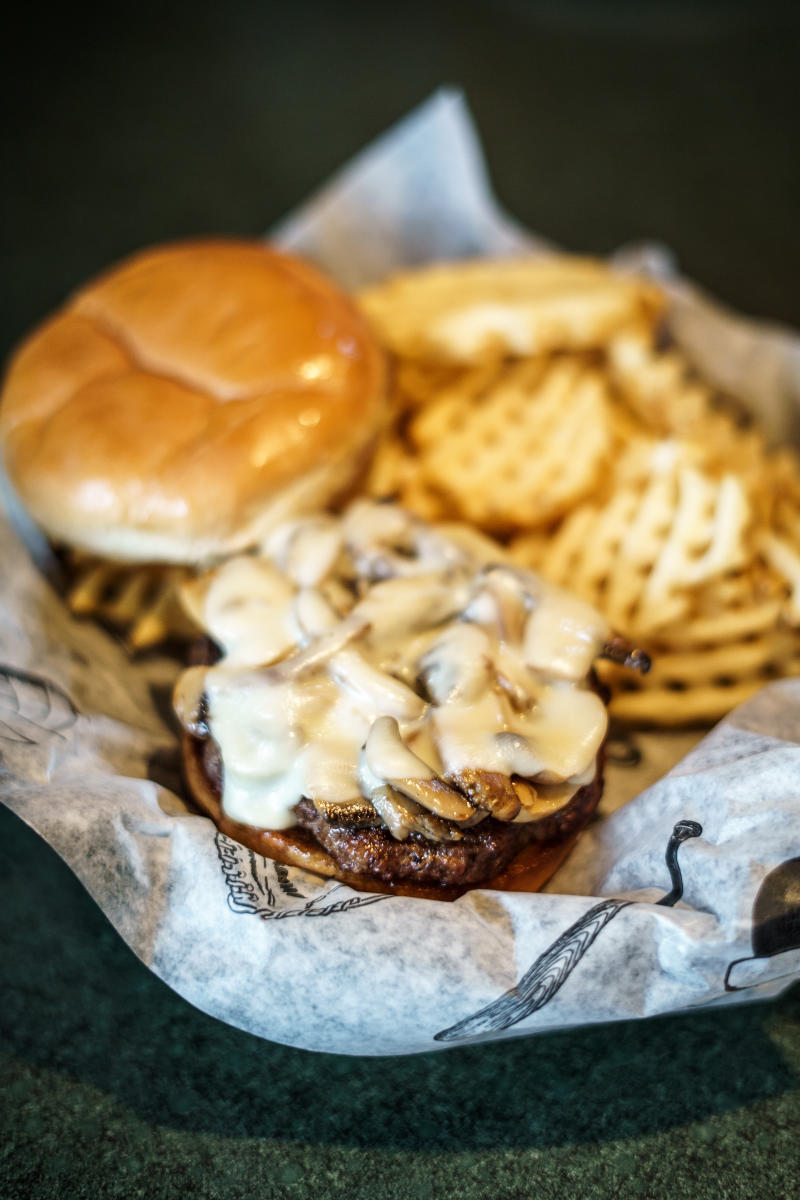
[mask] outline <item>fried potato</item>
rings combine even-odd
[[[703,474],[683,458],[658,453],[674,446],[654,443],[647,456],[652,464],[650,473],[639,479],[624,479],[631,466],[623,460],[620,471],[623,481],[613,488],[605,503],[590,499],[574,509],[544,545],[539,539],[531,549],[523,536],[511,548],[516,558],[579,594],[606,613],[616,627],[637,638],[647,637],[663,626],[685,618],[691,605],[693,589],[742,566],[747,555],[743,539],[751,517],[747,498],[736,477],[728,474],[717,481]]]
[[[613,692],[610,708],[611,717],[629,723],[665,726],[675,726],[716,721],[773,678],[800,673],[800,634],[789,629],[774,628],[755,637],[746,637],[716,646],[686,651],[663,652],[655,658],[649,675],[641,679],[610,664],[599,663],[599,674]]]
[[[621,398],[637,417],[642,426],[658,434],[683,436],[690,435],[710,412],[712,390],[694,377],[685,359],[676,352],[657,352],[654,347],[651,330],[641,327],[620,331],[609,340],[606,350],[606,362],[610,380]]]
[[[485,356],[502,353],[524,356],[559,350],[583,350],[602,347],[616,331],[645,321],[649,324],[664,307],[659,290],[637,277],[616,274],[595,260],[563,256],[531,259],[479,260],[443,264],[400,274],[359,294],[359,304],[386,346],[401,357],[447,364],[473,364]]]
[[[609,457],[612,443],[606,384],[600,372],[576,358],[532,361],[498,369],[488,381],[480,372],[466,377],[439,394],[412,419],[408,437],[417,450],[422,478],[447,496],[455,513],[487,530],[503,532],[549,522],[563,514],[596,486]]]
[[[134,566],[90,558],[76,553],[70,559],[68,568],[70,579],[66,601],[75,615],[95,617],[122,632],[131,649],[138,651],[148,649],[173,637],[188,637],[196,635],[197,629],[189,620],[179,598],[180,585],[190,576],[190,568],[155,565]]]
[[[370,495],[391,495],[430,520],[459,518],[509,542],[510,557],[583,595],[652,656],[655,667],[644,680],[604,663],[601,672],[612,690],[612,713],[626,722],[669,725],[715,720],[770,678],[800,672],[800,463],[793,451],[768,452],[763,438],[732,398],[719,394],[664,335],[665,303],[651,285],[615,274],[595,261],[555,259],[449,264],[406,273],[362,294],[361,305],[396,358],[393,399],[394,422],[367,481]]]
[[[388,499],[398,502],[425,520],[438,521],[452,518],[455,514],[444,496],[425,477],[420,459],[409,448],[399,433],[395,431],[379,445],[370,468],[365,485],[366,494],[376,499]]]

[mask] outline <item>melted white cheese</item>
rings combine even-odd
[[[291,609],[294,592],[292,585],[269,561],[242,556],[229,561],[213,573],[204,606],[205,627],[210,635],[224,651],[228,663],[245,666],[256,666],[268,664],[292,648],[297,639]]]
[[[525,630],[522,652],[525,663],[536,670],[577,683],[585,679],[609,630],[605,619],[590,606],[575,596],[558,588],[549,586],[540,590],[536,604],[528,618]]]
[[[529,573],[509,568],[487,583],[487,563],[502,560],[502,550],[489,546],[491,557],[477,553],[484,545],[427,527],[395,507],[359,502],[339,518],[307,518],[274,533],[268,546],[274,557],[242,557],[209,575],[199,607],[210,635],[226,650],[222,661],[206,673],[207,721],[223,758],[223,808],[231,818],[268,829],[293,825],[293,808],[302,797],[340,803],[373,793],[388,780],[403,778],[423,780],[472,768],[531,779],[559,798],[594,777],[596,756],[606,731],[606,710],[586,680],[591,664],[609,631],[599,614]]]

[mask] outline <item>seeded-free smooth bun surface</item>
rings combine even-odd
[[[52,538],[115,558],[193,561],[246,546],[277,512],[298,501],[320,506],[352,481],[377,429],[382,411],[384,359],[359,314],[337,287],[308,265],[257,242],[212,240],[177,244],[140,253],[81,290],[20,347],[10,365],[0,405],[0,437],[6,470],[24,505]]]

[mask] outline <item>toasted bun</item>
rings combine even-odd
[[[257,242],[208,240],[150,249],[128,260],[79,292],[22,345],[10,365],[0,405],[0,443],[8,476],[23,503],[51,538],[122,560],[196,561],[244,548],[275,520],[300,507],[322,506],[353,481],[381,423],[385,363],[361,316],[333,284],[308,265]]]
[[[307,870],[321,876],[335,879],[360,891],[451,901],[477,887],[516,891],[537,892],[545,885],[569,854],[582,830],[594,816],[602,791],[602,776],[600,772],[595,783],[583,789],[575,805],[575,810],[561,835],[546,841],[532,842],[521,850],[502,873],[480,884],[462,885],[420,884],[406,878],[392,882],[346,870],[320,845],[309,831],[298,826],[283,830],[269,830],[237,822],[227,817],[222,807],[219,787],[206,771],[203,740],[184,733],[182,741],[182,755],[184,779],[191,799],[200,811],[211,818],[221,833],[273,861]]]

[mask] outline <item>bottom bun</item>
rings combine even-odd
[[[543,887],[566,858],[582,830],[594,815],[603,790],[602,755],[598,756],[598,769],[594,780],[579,790],[556,818],[517,827],[529,839],[509,860],[506,856],[502,869],[478,880],[472,876],[461,882],[431,882],[412,877],[415,843],[409,845],[405,869],[395,878],[353,871],[340,863],[320,843],[310,830],[298,825],[285,830],[268,830],[237,822],[225,815],[221,801],[221,769],[213,742],[185,734],[183,740],[183,769],[190,797],[201,811],[213,820],[220,832],[265,857],[285,865],[297,867],[348,885],[360,891],[442,900],[454,900],[470,889],[481,888],[535,892]],[[354,836],[386,841],[395,852],[407,844],[395,841],[387,831],[380,829],[354,831]]]

